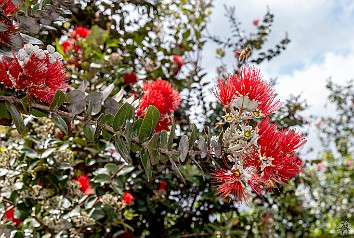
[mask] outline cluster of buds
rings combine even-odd
[[[251,190],[260,195],[266,191],[277,187],[277,183],[283,184],[293,177],[301,171],[302,162],[295,150],[299,148],[306,142],[304,137],[300,134],[292,130],[278,130],[276,125],[271,123],[268,115],[274,112],[280,108],[281,104],[276,98],[274,91],[268,83],[262,80],[259,70],[254,67],[246,66],[239,71],[237,75],[230,75],[227,79],[223,78],[219,79],[217,88],[214,92],[215,95],[224,106],[225,110],[225,114],[224,119],[228,126],[224,132],[222,138],[223,152],[221,156],[225,167],[216,168],[213,175],[217,183],[218,194],[223,198],[231,197],[240,202],[247,201]]]
[[[17,91],[22,91],[36,99],[49,104],[51,103],[57,90],[67,90],[67,81],[66,74],[62,62],[62,55],[56,52],[54,46],[48,45],[46,50],[42,50],[37,45],[27,44],[14,55],[14,59],[10,59],[4,56],[0,57],[0,81],[6,88],[13,88]]]
[[[91,31],[90,29],[83,27],[76,27],[73,31],[68,34],[68,39],[61,44],[62,47],[65,53],[71,57],[69,61],[68,62],[68,66],[77,66],[77,67],[81,66],[82,62],[83,55],[83,51],[80,46],[80,42],[90,35]]]

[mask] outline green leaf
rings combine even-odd
[[[62,55],[64,56],[65,54],[65,52],[61,44],[59,43],[58,38],[55,39],[56,47],[56,51],[57,51]]]
[[[160,155],[158,151],[158,146],[159,136],[156,134],[154,134],[147,145],[147,147],[150,157],[151,163],[153,166],[158,164],[159,162],[159,155]]]
[[[131,145],[132,133],[133,131],[131,122],[127,120],[126,123],[124,134],[124,135],[126,142],[128,151],[130,151]]]
[[[175,126],[175,121],[176,120],[172,119],[172,124],[169,137],[168,142],[168,149],[170,150],[172,149],[173,141],[175,134],[176,124]]]
[[[116,173],[118,171],[119,167],[119,166],[113,163],[107,163],[105,166],[106,169],[112,174]]]
[[[192,130],[189,140],[189,147],[191,148],[193,145],[197,137],[197,135],[198,131],[196,126],[194,123],[192,126]]]
[[[156,107],[152,106],[149,106],[146,113],[140,128],[138,135],[140,141],[144,141],[145,140],[151,135],[155,128],[158,122],[160,115],[159,111]]]
[[[95,130],[92,126],[88,125],[85,125],[83,129],[83,130],[85,137],[89,140],[87,141],[93,142],[94,140],[94,136]]]
[[[99,174],[95,176],[94,180],[97,182],[102,183],[100,182],[105,183],[109,183],[111,182],[110,177],[109,175],[105,174]]]
[[[11,119],[11,116],[8,111],[6,107],[5,103],[0,103],[0,118]]]
[[[31,209],[29,208],[25,210],[15,209],[14,218],[21,220],[24,220],[31,215]]]
[[[22,135],[26,134],[26,128],[23,120],[22,117],[15,106],[11,103],[9,102],[5,102],[6,107],[8,111],[9,111],[17,129],[20,134]]]
[[[25,112],[28,113],[29,106],[28,108],[28,106],[29,102],[28,104],[29,99],[29,95],[26,96],[21,99],[21,103],[23,107]]]
[[[119,153],[125,161],[129,164],[131,163],[131,160],[129,152],[125,143],[124,140],[117,135],[116,137],[115,135],[115,146]]]
[[[140,128],[143,121],[144,120],[140,118],[134,122],[133,127],[133,134],[136,135],[138,134]]]
[[[129,103],[125,103],[119,108],[115,116],[113,123],[113,127],[115,131],[116,131],[120,130],[123,125],[125,124],[126,120],[130,120],[133,117],[134,113],[134,109]]]
[[[141,157],[141,160],[145,171],[149,182],[152,177],[152,173],[151,166],[148,154],[146,153],[148,152],[143,151],[140,157]]]
[[[53,120],[58,127],[60,129],[66,134],[68,134],[68,127],[64,119],[58,115],[54,115],[53,118]]]
[[[46,111],[33,108],[30,108],[29,110],[31,115],[35,116],[36,117],[47,117],[49,114],[50,113]]]
[[[56,108],[60,108],[58,107],[62,106],[65,101],[66,97],[64,93],[64,92],[60,91],[62,90],[57,90],[52,102],[50,105],[50,110],[54,110]]]
[[[188,154],[189,149],[188,142],[188,137],[186,135],[182,135],[181,139],[180,140],[178,149],[177,149],[180,154],[179,155],[180,162],[184,163],[183,162],[185,161]]]

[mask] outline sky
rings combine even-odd
[[[283,39],[286,31],[291,41],[286,50],[279,56],[268,62],[262,63],[259,67],[265,80],[277,78],[278,83],[274,88],[283,102],[292,94],[297,95],[301,94],[302,98],[306,100],[310,107],[303,115],[325,116],[334,113],[334,108],[325,104],[329,92],[325,87],[326,83],[329,78],[335,82],[342,85],[354,77],[354,1],[348,0],[335,1],[321,0],[246,0],[214,0],[214,7],[208,27],[208,31],[212,34],[225,37],[230,35],[230,29],[225,25],[229,23],[225,15],[224,5],[235,6],[236,16],[242,23],[241,27],[248,34],[256,29],[251,22],[255,19],[262,20],[269,7],[274,16],[273,27],[266,46],[273,46]],[[217,45],[208,43],[205,48],[203,60],[203,65],[212,81],[216,78],[215,65],[220,62],[214,57],[204,57],[208,55],[215,55]],[[309,147],[315,147],[315,151],[304,156],[308,159],[314,159],[320,150],[315,126],[313,125],[307,138],[308,142],[304,150]],[[230,66],[236,62],[232,52],[227,52],[225,60]]]

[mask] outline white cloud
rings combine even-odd
[[[331,77],[333,81],[339,84],[343,84],[354,77],[354,42],[353,38],[354,32],[354,1],[347,0],[341,1],[313,0],[291,0],[287,1],[281,0],[250,0],[246,1],[238,0],[231,1],[219,0],[215,2],[215,9],[208,28],[211,34],[227,37],[231,35],[224,9],[223,4],[236,5],[236,16],[242,23],[242,27],[248,32],[255,30],[252,24],[253,19],[262,19],[268,6],[274,15],[273,31],[270,35],[267,46],[273,46],[284,37],[284,33],[288,31],[291,42],[287,50],[271,61],[263,63],[260,67],[265,79],[274,78],[278,79],[276,90],[282,100],[287,99],[290,94],[297,95],[301,94],[311,107],[307,114],[322,116],[334,113],[333,107],[324,107],[329,92],[325,87],[327,80]],[[204,64],[211,81],[215,76],[215,65],[219,63],[215,58],[209,56],[215,56],[216,44],[208,44],[204,54]],[[319,143],[313,129],[311,134],[308,138],[308,145],[318,147]],[[227,52],[226,61],[230,67],[236,63],[232,52]]]

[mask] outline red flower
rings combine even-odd
[[[235,49],[234,52],[235,59],[236,57],[238,60],[241,54],[241,51],[239,49]]]
[[[94,193],[94,189],[92,187],[89,182],[90,182],[90,180],[89,176],[83,173],[77,178],[77,181],[80,185],[80,190],[86,195],[90,195]]]
[[[261,79],[260,71],[257,68],[244,66],[240,70],[237,76],[231,75],[229,80],[232,82],[235,88],[237,96],[245,96],[252,100],[256,101],[258,104],[258,108],[265,116],[269,114],[274,112],[279,109],[281,105],[280,101],[275,99],[276,95],[270,85],[266,82]]]
[[[123,196],[122,200],[127,204],[130,204],[135,199],[131,193],[129,192],[125,192],[124,191]]]
[[[173,61],[177,66],[179,69],[186,63],[184,62],[182,57],[179,55],[174,55],[173,57]]]
[[[246,163],[245,166],[256,166],[255,161],[258,161],[258,168],[260,176],[267,182],[269,188],[274,187],[276,183],[282,183],[287,181],[302,171],[301,166],[302,166],[302,162],[295,150],[302,146],[306,141],[303,135],[299,134],[292,130],[283,130],[281,131],[277,130],[276,125],[270,123],[270,119],[266,118],[260,123],[258,133],[259,137],[257,141],[258,149],[250,150],[245,159]]]
[[[168,187],[168,186],[167,182],[163,181],[160,181],[159,186],[159,190],[162,190],[167,191]]]
[[[27,94],[39,100],[50,104],[57,90],[66,90],[68,86],[66,85],[67,80],[65,71],[61,60],[62,56],[58,53],[54,51],[54,47],[50,46],[44,51],[28,43],[22,50],[21,48],[16,56],[15,54],[15,59],[8,59],[4,57],[0,58],[0,75],[2,75],[0,81],[7,87],[13,87],[17,90],[26,90]]]
[[[130,73],[125,73],[123,77],[124,79],[124,83],[127,84],[133,84],[137,82],[138,80],[138,78],[136,74],[132,72]]]
[[[74,30],[73,34],[72,35],[73,38],[75,39],[79,37],[86,38],[91,32],[91,30],[87,28],[83,27],[76,27]]]
[[[138,107],[137,114],[139,116],[144,117],[148,106],[153,105],[158,109],[160,113],[160,117],[159,124],[155,130],[158,134],[162,129],[167,129],[171,121],[169,114],[177,109],[181,103],[181,99],[179,95],[178,91],[172,88],[172,85],[168,82],[164,80],[155,80],[157,81],[152,81],[144,83],[144,94],[141,99],[139,109]]]
[[[256,26],[258,25],[260,21],[258,20],[260,19],[257,19],[253,20],[253,25]]]
[[[242,179],[241,173],[238,170],[228,171],[223,168],[218,168],[220,169],[215,169],[215,170],[212,174],[215,179],[216,184],[217,183],[221,183],[215,188],[217,189],[217,193],[221,198],[225,199],[229,197],[233,196],[234,199],[240,203],[242,203],[242,201],[247,201],[248,199],[248,193],[245,187],[245,183]]]
[[[15,11],[17,10],[19,6],[14,5],[11,0],[7,0],[5,4],[2,7],[3,10],[6,15],[10,15]],[[0,4],[3,4],[4,0],[0,0]]]
[[[232,82],[229,80],[224,79],[226,78],[222,78],[218,80],[218,82],[217,89],[213,90],[215,91],[213,92],[216,97],[222,104],[226,106],[229,105],[235,96],[236,91],[234,86]]]
[[[68,49],[72,48],[72,46],[71,42],[67,41],[65,41],[62,43],[62,47],[65,53],[66,53]]]
[[[6,211],[4,215],[4,219],[8,221],[10,221],[16,224],[17,227],[22,221],[18,219],[15,218],[14,215],[15,210],[13,208],[11,209]]]
[[[7,51],[11,52],[11,50],[16,50],[20,49],[23,45],[23,41],[21,36],[19,32],[19,28],[15,25],[13,24],[12,20],[5,16],[0,14],[0,24],[4,26],[1,28],[5,28],[4,29],[0,31],[0,50]]]

